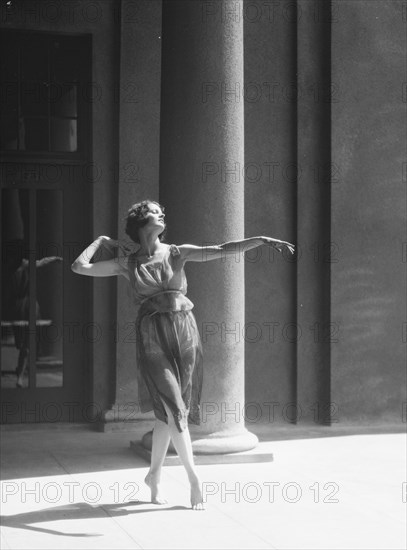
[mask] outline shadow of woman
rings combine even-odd
[[[148,501],[131,501],[123,503],[103,504],[93,505],[83,502],[76,503],[24,513],[5,516],[0,516],[0,526],[28,530],[48,534],[61,536],[80,537],[92,537],[103,536],[103,533],[80,533],[64,532],[33,525],[32,524],[54,521],[92,519],[124,516],[136,513],[143,513],[159,511],[190,510],[190,508],[183,506],[177,506],[167,507],[154,505]],[[127,507],[138,507],[144,505],[154,506],[152,508],[134,509],[128,511]]]

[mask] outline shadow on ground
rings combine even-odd
[[[0,526],[7,527],[60,536],[79,537],[94,537],[103,536],[105,533],[85,533],[65,532],[33,525],[55,521],[78,520],[82,520],[124,516],[140,513],[146,513],[160,511],[191,510],[191,508],[180,506],[165,507],[152,505],[151,502],[141,501],[132,501],[125,503],[118,503],[98,505],[94,506],[85,502],[76,503],[24,513],[6,516],[0,516]]]

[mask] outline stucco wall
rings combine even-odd
[[[402,421],[402,405],[406,400],[406,345],[403,333],[406,311],[406,264],[401,251],[406,238],[406,99],[405,95],[406,69],[406,22],[405,1],[346,1],[338,2],[337,19],[333,23],[332,60],[332,80],[338,87],[337,101],[332,104],[332,160],[338,168],[338,180],[332,183],[332,241],[337,244],[338,260],[331,268],[331,319],[339,326],[338,341],[332,344],[332,401],[338,403],[340,419],[365,420],[391,419]]]
[[[292,2],[278,3],[273,11],[263,2],[249,2],[244,12],[245,83],[239,83],[242,92],[245,110],[245,166],[241,167],[245,177],[245,236],[265,235],[295,243],[295,187],[296,183],[295,118],[295,55],[296,16]],[[246,342],[246,403],[253,403],[247,410],[247,419],[284,421],[285,406],[295,399],[295,362],[296,340],[295,315],[295,263],[290,262],[289,255],[281,255],[271,248],[265,246],[245,253],[246,321],[240,335]],[[270,405],[270,401],[276,403],[273,410]]]

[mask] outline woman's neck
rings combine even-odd
[[[155,253],[160,247],[160,241],[158,236],[152,235],[140,235],[140,243],[141,247],[139,252],[143,253],[149,258],[153,257]]]

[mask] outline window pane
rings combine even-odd
[[[36,361],[36,387],[63,386],[63,312],[62,293],[63,276],[61,251],[63,245],[62,241],[63,219],[62,190],[38,190],[36,194],[36,201],[37,207],[36,214],[37,226],[36,281],[37,314],[36,327],[37,354]]]
[[[51,115],[65,117],[77,117],[77,85],[65,82],[55,82],[51,83],[49,92],[50,96]]]
[[[71,37],[15,31],[15,33],[5,33],[0,39],[0,69],[1,73],[0,98],[0,149],[5,150],[18,150],[30,152],[48,152],[73,153],[78,151],[78,114],[80,98],[79,88],[83,75],[84,60],[83,55],[83,40]]]
[[[18,49],[16,41],[11,38],[6,36],[2,36],[0,42],[0,67],[2,82],[8,83],[13,82],[17,82],[18,78]]]
[[[33,119],[25,118],[23,120],[21,133],[22,133],[21,149],[37,151],[46,151],[49,149],[49,145],[48,119],[44,118]]]
[[[34,82],[24,82],[21,87],[22,115],[25,116],[48,116],[48,86],[46,83]]]
[[[0,133],[1,149],[12,150],[17,149],[18,143],[18,83],[16,82],[2,80],[0,94]]]
[[[70,119],[59,119],[55,118],[51,120],[51,150],[56,151],[73,152],[77,150],[77,121]]]
[[[48,55],[47,38],[38,36],[38,35],[32,35],[26,35],[23,39],[21,44],[22,58],[22,75],[23,81],[49,82]]]
[[[0,145],[1,149],[8,150],[16,150],[18,146],[18,121],[17,116],[13,113],[7,114],[1,113],[0,138]]]
[[[66,40],[61,37],[61,39],[53,40],[51,48],[51,81],[64,82],[77,82],[79,79],[79,69],[78,56],[80,52],[69,45]]]
[[[28,190],[3,189],[1,194],[2,204],[1,220],[2,232],[2,282],[1,289],[2,293],[1,322],[1,386],[6,388],[25,387],[29,385],[29,274],[28,233]]]
[[[0,94],[1,102],[1,106],[5,111],[9,108],[13,108],[17,109],[18,103],[18,82],[6,82],[2,80],[1,87],[1,96]]]

